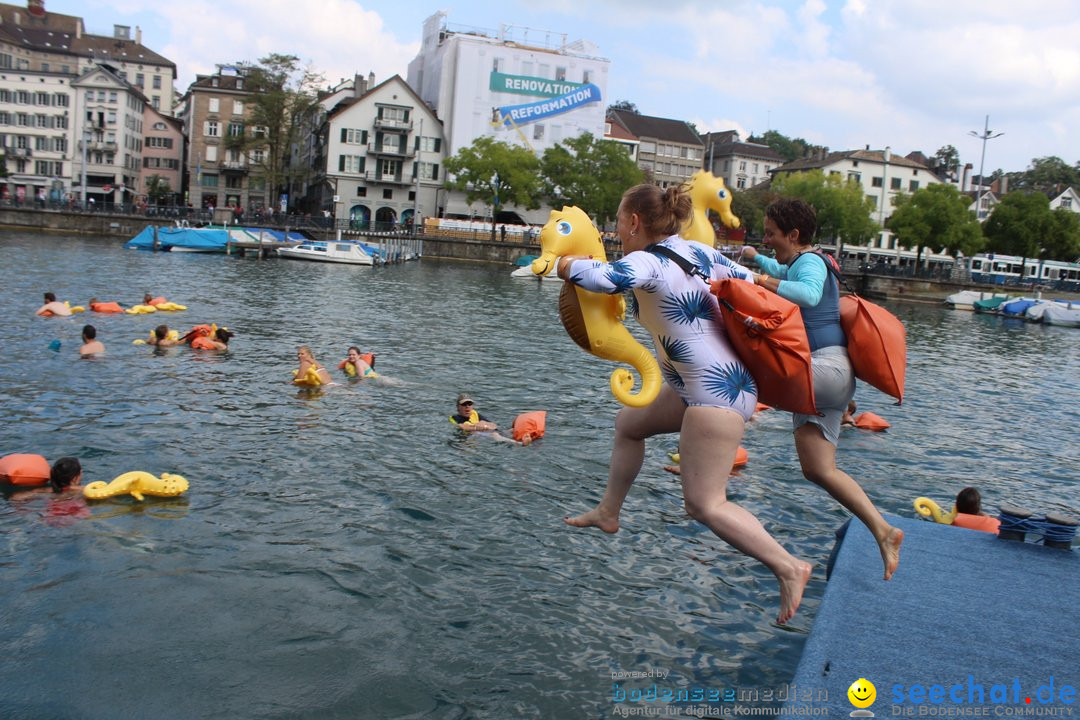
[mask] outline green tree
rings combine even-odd
[[[767,145],[778,153],[783,159],[785,163],[805,157],[812,151],[825,150],[823,146],[814,145],[801,138],[790,138],[774,130],[769,130],[760,137],[751,137],[749,141]]]
[[[751,236],[757,238],[763,235],[764,209],[778,196],[771,190],[759,188],[732,191],[732,212],[740,219],[741,225],[746,231],[748,240]]]
[[[504,205],[515,205],[529,209],[538,209],[543,187],[539,175],[540,162],[532,152],[525,148],[498,141],[489,136],[481,136],[468,146],[461,148],[456,154],[445,161],[447,176],[446,187],[452,190],[465,191],[467,203],[479,201],[491,207],[493,222]],[[495,222],[492,226],[492,241],[495,236]]]
[[[622,110],[636,114],[641,114],[635,103],[627,100],[618,100],[608,106],[607,110]]]
[[[992,251],[1021,257],[1025,260],[1039,256],[1043,239],[1050,233],[1053,219],[1049,206],[1049,200],[1044,193],[1015,191],[1007,194],[994,208],[990,217],[986,220],[983,231],[988,240],[988,248]]]
[[[592,215],[598,225],[602,226],[615,218],[622,194],[629,187],[644,181],[645,176],[619,143],[596,139],[591,133],[584,133],[545,150],[540,160],[540,172],[543,183],[543,194],[553,206],[576,205]]]
[[[172,194],[172,189],[168,180],[155,173],[148,178],[147,177],[146,188],[147,195],[152,204],[156,205],[160,205],[163,199]]]
[[[1027,170],[1017,173],[1009,173],[1010,188],[1016,190],[1027,190],[1048,193],[1056,193],[1070,186],[1080,189],[1080,167],[1068,165],[1064,160],[1055,156],[1046,157],[1033,159]]]
[[[263,178],[273,197],[290,181],[304,180],[313,172],[313,168],[290,165],[289,160],[292,146],[300,140],[304,118],[311,112],[317,100],[317,91],[324,83],[323,76],[310,68],[302,67],[297,56],[274,53],[259,59],[256,63],[237,63],[245,79],[245,89],[251,93],[246,102],[250,107],[242,140],[229,140],[228,146],[245,152],[256,149],[264,150],[261,161],[252,162],[254,172]]]
[[[1047,259],[1075,262],[1080,255],[1080,215],[1066,208],[1058,208],[1052,211],[1052,218],[1049,230],[1043,242],[1043,256]]]
[[[956,148],[951,144],[939,148],[934,155],[941,167],[945,168],[947,175],[952,178],[956,178],[958,174],[959,164],[959,154]]]
[[[777,194],[802,198],[816,209],[818,221],[817,239],[833,239],[840,251],[844,242],[863,245],[878,233],[878,227],[871,217],[874,207],[874,201],[866,195],[859,183],[842,179],[840,175],[832,174],[826,177],[821,169],[812,171],[780,174],[773,179],[772,188]]]
[[[896,199],[896,207],[886,224],[904,246],[916,248],[916,268],[920,267],[923,247],[935,252],[946,250],[955,256],[959,252],[969,255],[975,254],[985,242],[980,225],[969,208],[971,200],[951,184],[935,183],[909,194],[901,194]]]

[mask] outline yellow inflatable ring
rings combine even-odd
[[[187,310],[187,306],[186,306],[172,302],[166,302],[164,303],[160,303],[154,306],[157,310],[164,311],[178,311]]]
[[[134,315],[137,314],[143,314],[154,313],[158,309],[151,305],[137,304],[123,311],[126,313]]]
[[[176,497],[187,491],[190,485],[184,477],[164,472],[159,478],[145,471],[133,471],[122,474],[110,482],[98,481],[87,484],[83,489],[84,496],[89,499],[104,499],[125,494],[129,494],[140,502],[147,495],[161,497]]]
[[[156,339],[156,335],[152,329],[149,335],[149,340],[139,339],[134,340],[132,344],[137,345],[153,344]],[[174,329],[170,329],[165,338],[172,341],[179,341],[179,332]]]

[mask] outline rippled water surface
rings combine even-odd
[[[770,572],[720,542],[684,514],[678,482],[660,469],[676,438],[654,439],[617,536],[566,528],[560,518],[590,507],[603,489],[615,404],[606,385],[612,366],[583,354],[565,335],[556,317],[557,284],[512,280],[506,266],[433,261],[372,269],[271,259],[123,251],[117,241],[0,234],[1,300],[9,315],[0,328],[1,451],[80,456],[88,482],[132,470],[179,472],[192,486],[181,499],[107,500],[79,518],[77,505],[37,493],[20,493],[0,503],[0,716],[18,718],[566,718],[611,716],[612,672],[664,670],[671,685],[776,687],[790,680],[825,588],[823,564],[846,512],[800,477],[787,415],[766,411],[746,429],[750,463],[730,484],[732,498],[754,511],[786,547],[818,564],[802,609],[786,629],[773,624],[779,593]],[[934,307],[897,305],[909,332],[908,398],[902,407],[862,384],[856,400],[894,424],[884,435],[845,430],[839,459],[884,511],[910,516],[912,498],[925,494],[946,504],[965,483],[981,486],[988,506],[1007,500],[1041,510],[1079,510],[1080,330],[1036,326]],[[455,435],[447,418],[461,389],[473,393],[481,412],[505,426],[521,410],[548,409],[548,436],[528,448]],[[316,395],[298,392],[288,381],[301,342],[330,366],[353,344],[375,352],[382,381],[335,385]],[[32,315],[46,289],[76,304],[95,297],[131,305],[147,291],[190,306],[185,314],[41,319]],[[212,321],[238,331],[230,352],[219,356],[132,345],[162,321],[181,327]],[[78,334],[88,320],[97,326],[108,355],[79,361]]]

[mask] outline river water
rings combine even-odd
[[[631,672],[667,672],[667,687],[772,688],[790,681],[825,588],[823,567],[846,512],[800,476],[786,414],[762,412],[744,436],[751,463],[730,482],[731,497],[755,512],[784,545],[817,565],[801,610],[789,626],[773,624],[779,592],[769,571],[723,544],[683,512],[678,482],[661,469],[676,438],[654,439],[616,536],[565,527],[560,518],[592,506],[603,489],[615,404],[606,385],[612,365],[586,355],[569,341],[557,320],[558,283],[512,280],[509,267],[430,260],[379,269],[207,255],[124,251],[115,240],[0,234],[1,302],[10,310],[0,340],[8,358],[0,367],[0,451],[81,457],[87,482],[135,470],[181,473],[192,486],[182,499],[108,500],[88,507],[29,492],[0,501],[0,718],[598,718],[612,715],[613,678]],[[929,495],[947,508],[959,487],[976,484],[990,509],[1009,501],[1041,511],[1080,509],[1080,332],[925,306],[894,305],[909,331],[908,395],[903,407],[861,383],[856,400],[894,424],[885,434],[845,430],[839,458],[885,512],[912,517],[912,498]],[[528,448],[455,435],[447,418],[462,390],[472,393],[481,412],[505,426],[521,411],[547,409],[548,435]],[[352,343],[376,353],[380,381],[333,385],[320,394],[300,392],[288,382],[301,342],[332,367]],[[79,305],[94,297],[134,305],[148,291],[189,306],[183,314],[42,319],[32,314],[47,289]],[[160,321],[179,326],[214,321],[238,332],[226,355],[132,345]],[[89,361],[77,357],[79,331],[89,320],[109,352]]]

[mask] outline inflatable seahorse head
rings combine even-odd
[[[634,376],[625,368],[617,368],[610,377],[610,387],[616,398],[625,405],[636,407],[648,406],[656,398],[662,383],[661,373],[652,353],[635,339],[621,322],[625,314],[625,301],[621,294],[612,295],[590,292],[568,282],[562,288],[559,301],[560,318],[571,339],[586,351],[600,358],[630,365],[638,371],[643,381],[639,392],[633,394]],[[561,211],[553,210],[540,235],[541,256],[530,266],[535,275],[544,275],[561,256],[588,256],[606,263],[606,256],[599,233],[588,216],[578,207],[564,207]]]
[[[690,221],[681,229],[680,234],[683,238],[698,241],[711,246],[715,241],[715,233],[708,217],[708,210],[716,211],[725,227],[736,228],[740,227],[740,220],[731,212],[732,192],[727,189],[723,179],[703,170],[697,170],[687,183],[687,191],[693,203],[693,213]]]
[[[602,261],[607,261],[600,233],[586,213],[576,206],[565,206],[560,210],[552,210],[548,221],[543,227],[540,234],[541,255],[531,264],[531,269],[534,274],[541,277],[547,274],[551,266],[559,257],[571,255],[589,256]]]
[[[89,499],[104,499],[120,495],[129,494],[141,502],[146,495],[161,497],[176,497],[187,491],[190,485],[184,477],[164,472],[159,478],[145,471],[133,471],[122,474],[110,482],[98,481],[90,483],[83,488],[84,496]]]

